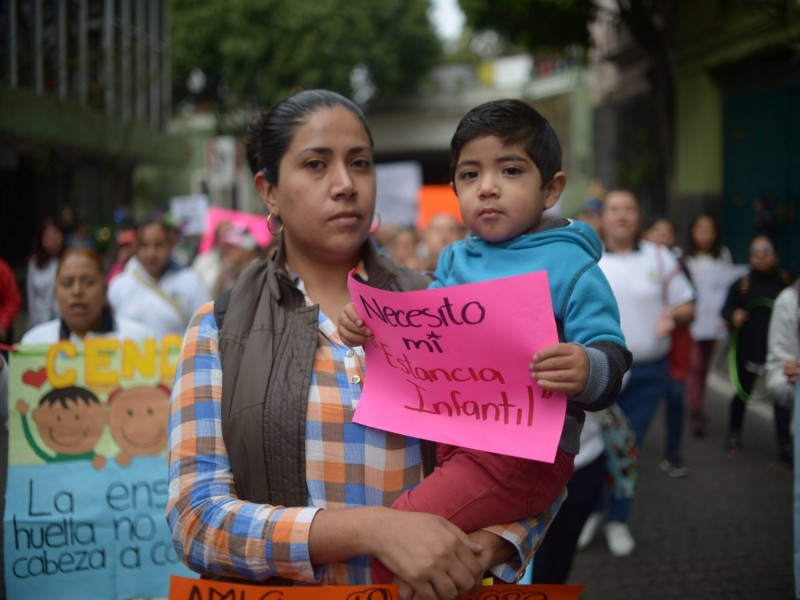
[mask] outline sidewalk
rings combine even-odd
[[[710,426],[705,438],[696,438],[687,430],[684,437],[684,456],[691,473],[684,479],[671,479],[659,470],[665,440],[663,411],[656,416],[649,432],[641,455],[639,480],[630,526],[638,547],[630,558],[611,558],[601,532],[590,547],[577,554],[569,583],[588,585],[580,600],[638,600],[683,599],[790,600],[794,598],[793,548],[793,472],[778,463],[771,408],[764,400],[756,400],[748,408],[743,438],[743,450],[733,459],[726,454],[724,445],[731,388],[723,373],[716,371],[709,376],[706,400]]]

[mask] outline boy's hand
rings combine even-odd
[[[366,327],[356,311],[353,302],[347,304],[338,319],[338,328],[339,336],[346,345],[351,347],[356,346],[360,346],[367,342],[372,336],[372,332]]]
[[[589,373],[589,359],[584,349],[576,344],[559,343],[540,350],[534,355],[530,366],[531,376],[542,388],[563,393],[570,397],[580,394],[585,388]]]

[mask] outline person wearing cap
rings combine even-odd
[[[218,279],[212,293],[214,297],[232,288],[235,284],[240,273],[259,256],[259,246],[253,236],[244,225],[234,225],[221,237],[221,267]]]
[[[135,253],[135,248],[136,234],[134,229],[126,229],[117,233],[116,238],[116,243],[117,247],[114,261],[111,266],[106,276],[106,284],[110,284],[114,277],[121,273],[128,261]]]

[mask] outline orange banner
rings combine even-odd
[[[303,587],[269,587],[222,582],[173,576],[171,579],[169,600],[330,600],[399,600],[398,585]],[[579,585],[492,585],[484,587],[472,600],[577,600],[585,586]]]

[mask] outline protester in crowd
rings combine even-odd
[[[231,289],[235,284],[240,274],[254,261],[258,258],[260,248],[254,237],[244,225],[235,225],[223,235],[221,241],[221,268],[217,283],[212,292],[213,297]]]
[[[0,417],[6,430],[8,429],[8,418],[9,414],[8,405],[8,383],[9,379],[8,372],[8,364],[4,355],[0,353]]]
[[[222,238],[234,225],[228,220],[223,220],[216,224],[214,230],[212,246],[209,250],[199,253],[192,262],[191,267],[207,288],[212,297],[216,297],[219,293],[219,283],[222,266]]]
[[[689,468],[685,465],[681,450],[685,417],[684,401],[685,387],[689,366],[689,357],[692,341],[689,323],[675,325],[671,333],[671,345],[667,360],[669,373],[666,389],[666,439],[664,459],[660,462],[660,468],[672,478],[686,477]],[[690,275],[684,261],[682,251],[676,244],[675,227],[669,219],[660,216],[654,219],[643,235],[645,239],[669,249],[677,259],[678,269],[675,273],[681,272],[691,281]]]
[[[721,315],[731,330],[729,372],[734,388],[734,393],[730,401],[728,434],[726,445],[728,453],[733,457],[740,452],[742,445],[742,435],[747,403],[758,379],[763,374],[767,351],[767,341],[770,318],[775,298],[791,282],[788,274],[778,265],[779,256],[771,239],[760,234],[752,240],[749,247],[749,271],[730,286]],[[781,421],[787,417],[786,412],[778,410],[774,415]],[[775,423],[780,428],[789,427],[788,423]]]
[[[456,216],[448,213],[440,213],[431,217],[427,225],[422,232],[422,243],[420,247],[420,252],[423,263],[423,269],[431,272],[436,269],[439,256],[444,247],[463,238],[466,232],[463,225]]]
[[[13,271],[6,261],[0,258],[0,344],[7,346],[12,345],[14,323],[21,307],[21,295],[15,279]],[[8,385],[8,374],[6,361],[8,348],[0,348],[0,397],[0,419],[7,427],[8,409],[8,399],[7,395]]]
[[[569,577],[580,534],[585,523],[600,501],[606,476],[606,464],[605,443],[602,423],[605,417],[603,410],[599,412],[587,412],[580,438],[580,450],[574,460],[574,472],[566,487],[568,493],[536,555],[533,563],[532,582],[538,584],[565,584]]]
[[[414,270],[421,271],[424,269],[424,263],[419,254],[419,248],[421,241],[419,233],[413,226],[398,228],[389,239],[387,244],[384,249],[384,253],[398,263],[408,267]]]
[[[110,283],[108,295],[110,303],[116,314],[138,321],[148,326],[158,338],[168,334],[183,335],[194,311],[210,299],[210,294],[202,282],[191,269],[178,266],[171,256],[176,238],[169,226],[160,220],[152,219],[139,224],[136,229],[136,255],[128,261],[122,273]]]
[[[765,383],[773,401],[775,430],[779,453],[779,461],[788,466],[793,466],[793,437],[791,428],[798,375],[800,375],[800,279],[790,286],[781,291],[775,300],[768,331],[766,369]]]
[[[61,229],[52,219],[46,218],[41,221],[34,236],[32,250],[28,261],[26,279],[27,305],[29,321],[29,328],[59,316],[54,292],[55,284],[55,276],[58,260],[65,248],[65,237]]]
[[[660,403],[665,396],[669,378],[667,358],[671,344],[671,333],[677,325],[688,324],[693,317],[693,289],[691,283],[680,270],[673,254],[661,246],[640,238],[641,212],[637,198],[628,190],[613,190],[604,199],[601,223],[605,251],[599,263],[613,290],[620,309],[622,329],[633,359],[628,381],[617,402],[627,417],[636,435],[637,451],[641,451],[646,433]],[[635,550],[635,542],[628,526],[633,498],[618,495],[612,487],[604,531],[610,552],[615,558],[628,556]],[[591,539],[605,516],[601,514],[587,520],[587,527],[593,528],[583,537]]]
[[[60,317],[33,327],[22,336],[20,344],[52,344],[64,339],[80,345],[87,337],[114,337],[140,340],[153,336],[151,330],[143,324],[112,313],[107,301],[106,293],[107,289],[103,273],[103,261],[101,255],[93,250],[85,248],[65,250],[57,264],[55,295],[59,309]]]
[[[689,370],[686,382],[686,404],[689,410],[693,434],[698,437],[705,434],[708,419],[703,407],[707,377],[718,338],[714,331],[703,331],[693,327],[692,335],[693,339],[689,357]],[[689,239],[685,255],[686,265],[690,273],[715,265],[732,265],[731,252],[723,245],[717,219],[711,214],[701,213],[691,222]]]
[[[65,244],[67,248],[83,248],[96,249],[96,242],[90,233],[87,225],[80,217],[77,212],[73,207],[67,205],[61,208],[59,215],[58,223],[65,237]]]
[[[114,259],[110,267],[106,276],[106,283],[110,284],[113,279],[121,273],[127,263],[135,254],[136,234],[135,229],[126,229],[117,233],[115,239],[116,247]]]
[[[530,105],[517,99],[485,102],[468,112],[461,120],[451,141],[451,175],[463,221],[472,234],[442,249],[432,288],[487,281],[546,269],[556,321],[561,325],[559,342],[536,352],[530,365],[530,375],[542,388],[567,394],[567,413],[554,462],[529,460],[443,444],[437,446],[438,467],[431,476],[393,502],[393,508],[439,514],[467,532],[495,522],[509,521],[548,510],[562,493],[573,471],[573,460],[578,451],[585,410],[602,410],[614,402],[631,359],[619,326],[619,315],[613,294],[597,263],[603,251],[600,240],[589,225],[566,219],[543,220],[545,211],[556,204],[566,184],[566,176],[561,169],[561,145],[551,125]],[[344,342],[354,347],[366,343],[372,335],[350,303],[340,318],[338,328]]]
[[[13,331],[16,318],[20,312],[21,304],[21,295],[11,266],[4,260],[0,257],[0,344],[10,345],[13,341]]]
[[[495,574],[508,581],[518,576],[550,520],[531,519],[466,534],[438,516],[389,510],[394,497],[419,482],[425,464],[432,467],[432,444],[352,423],[353,410],[360,397],[364,372],[362,351],[343,345],[332,320],[351,301],[347,286],[348,273],[354,269],[373,286],[397,291],[425,288],[426,278],[377,254],[369,238],[375,204],[376,184],[370,131],[358,106],[336,93],[313,89],[292,95],[255,119],[246,136],[247,155],[256,188],[268,207],[270,232],[279,237],[278,251],[244,271],[232,291],[197,312],[187,332],[171,398],[168,519],[177,553],[194,570],[213,576],[242,580],[315,584],[364,584],[371,581],[369,556],[379,559],[401,577],[402,597],[451,598],[478,590],[484,570],[495,564]]]

